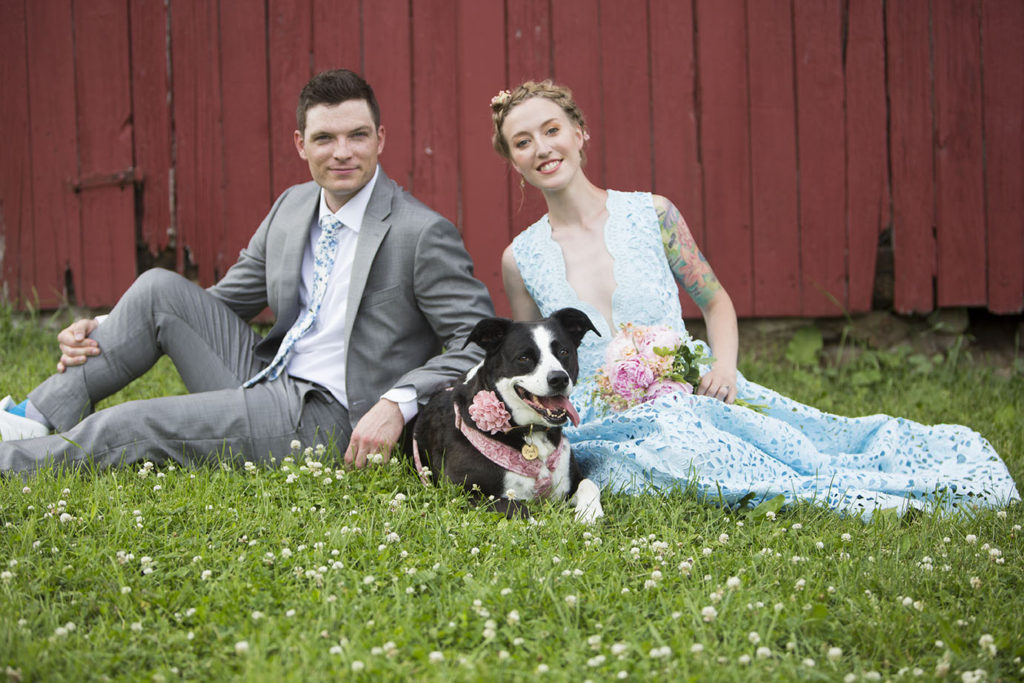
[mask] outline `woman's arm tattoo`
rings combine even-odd
[[[659,202],[655,203],[661,228],[662,240],[667,259],[675,277],[699,307],[704,308],[721,288],[721,284],[695,242],[690,231],[678,209],[667,199],[663,204]]]

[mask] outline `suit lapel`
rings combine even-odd
[[[347,349],[351,336],[353,327],[371,267],[378,250],[390,227],[389,219],[394,191],[394,184],[381,169],[369,201],[358,236],[349,287],[345,329],[345,343]]]
[[[294,323],[300,313],[299,299],[302,271],[302,263],[313,220],[319,208],[320,187],[314,183],[308,183],[311,187],[297,196],[295,206],[292,212],[291,227],[286,231],[280,253],[281,259],[280,278],[277,283],[278,287],[278,319],[286,331]]]

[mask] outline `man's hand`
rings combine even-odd
[[[736,387],[737,375],[735,368],[723,368],[713,365],[709,372],[704,375],[695,391],[696,395],[703,395],[719,399],[726,403],[733,403],[737,393]]]
[[[73,323],[59,333],[57,337],[62,355],[57,365],[57,372],[62,373],[69,367],[80,365],[85,363],[89,357],[99,355],[101,351],[97,342],[88,337],[100,323],[94,318],[79,320]]]
[[[398,404],[386,399],[381,399],[364,415],[354,427],[344,458],[345,465],[363,469],[367,463],[367,456],[378,453],[382,455],[384,464],[390,459],[392,449],[400,438],[405,422]]]

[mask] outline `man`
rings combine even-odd
[[[287,189],[276,201],[235,264],[217,284],[205,291],[172,272],[156,269],[141,274],[102,323],[94,319],[77,321],[58,335],[62,353],[57,372],[29,394],[28,400],[16,407],[8,397],[0,405],[0,470],[32,470],[51,460],[58,465],[92,462],[99,466],[171,459],[188,466],[215,458],[262,461],[287,454],[295,438],[305,445],[335,440],[347,464],[362,467],[374,452],[387,458],[421,401],[480,360],[480,350],[462,348],[477,320],[494,314],[485,286],[472,276],[472,263],[454,226],[397,187],[377,165],[385,140],[376,99],[368,83],[348,69],[316,75],[300,92],[295,145],[300,157],[308,162],[313,181]],[[130,402],[92,413],[94,405],[148,370],[164,352],[172,358],[190,394]],[[246,323],[268,305],[277,322],[263,340]]]

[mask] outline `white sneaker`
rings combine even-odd
[[[13,404],[11,396],[6,396],[0,402],[0,440],[5,441],[39,437],[48,435],[49,431],[46,426],[36,421],[7,412],[7,408]]]

